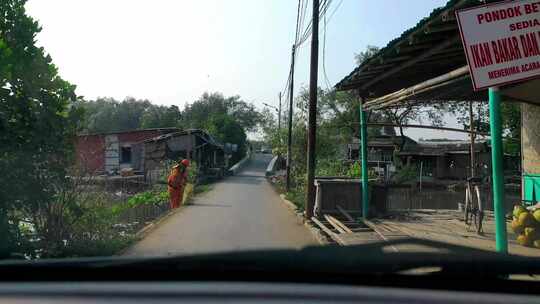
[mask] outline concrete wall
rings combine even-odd
[[[458,203],[463,203],[465,196],[465,191],[464,187],[455,187],[452,191],[441,187],[423,187],[422,192],[417,188],[394,186],[390,186],[387,190],[388,197],[386,203],[387,210],[406,209],[437,209],[435,210],[445,209],[458,210]],[[519,189],[507,187],[505,190],[505,197],[504,202],[505,208],[505,212],[511,211],[514,204],[520,200],[520,196]],[[482,203],[485,210],[493,210],[492,189],[488,186],[480,188]]]
[[[540,201],[540,106],[522,104],[522,166],[523,170],[522,185],[522,199],[532,203]]]
[[[522,163],[524,174],[540,174],[540,106],[536,106],[527,104],[522,104]]]
[[[92,174],[100,171],[104,171],[105,155],[105,140],[104,136],[98,135],[87,135],[85,136],[78,136],[76,143],[76,160],[78,165],[83,172]]]

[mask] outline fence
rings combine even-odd
[[[105,207],[111,207],[126,204],[130,198],[139,193],[151,190],[165,191],[167,185],[160,183],[160,175],[163,173],[156,170],[153,178],[148,179],[148,176],[129,176],[125,177],[119,176],[101,176],[86,178],[81,182],[79,188],[83,191],[98,193],[105,196]],[[170,209],[168,201],[164,201],[157,204],[143,204],[128,208],[121,211],[114,226],[120,228],[125,231],[127,230],[133,232],[138,230],[150,222],[158,218]]]
[[[387,191],[386,210],[405,209],[458,209],[458,203],[463,203],[465,198],[465,187],[456,188],[451,190],[443,187],[438,187],[430,188],[424,187],[421,191],[417,188],[394,186],[388,186]],[[519,189],[507,189],[505,192],[505,207],[506,211],[510,211],[513,207],[514,203],[521,200]],[[493,210],[492,194],[491,187],[481,187],[481,191],[482,204],[485,210]]]
[[[133,229],[138,230],[164,214],[170,209],[169,202],[163,202],[158,205],[141,205],[131,208],[124,210],[119,217],[119,223],[121,224],[130,225]]]

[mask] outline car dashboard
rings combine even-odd
[[[0,303],[170,303],[174,302],[191,303],[357,303],[507,303],[514,304],[540,302],[539,297],[527,295],[513,295],[493,293],[432,290],[362,286],[316,284],[225,282],[42,282],[36,282],[26,283],[0,283]],[[473,282],[463,282],[467,284]]]

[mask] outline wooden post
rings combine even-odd
[[[317,94],[318,86],[317,82],[318,72],[318,40],[319,6],[319,0],[313,0],[312,19],[311,57],[310,68],[309,104],[308,127],[307,167],[307,178],[306,211],[306,216],[309,220],[313,215],[313,209],[315,201],[315,187],[314,183],[316,160],[316,125],[317,103]]]

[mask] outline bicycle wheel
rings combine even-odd
[[[470,186],[468,183],[467,186],[465,190],[465,197],[464,216],[464,220],[466,225],[470,225],[470,221],[469,217],[471,216],[471,197]]]
[[[484,217],[481,197],[479,187],[480,186],[476,185],[474,187],[474,194],[471,196],[475,197],[475,203],[474,201],[472,205],[475,207],[475,225],[477,233],[480,234],[483,232],[482,229],[483,217]]]

